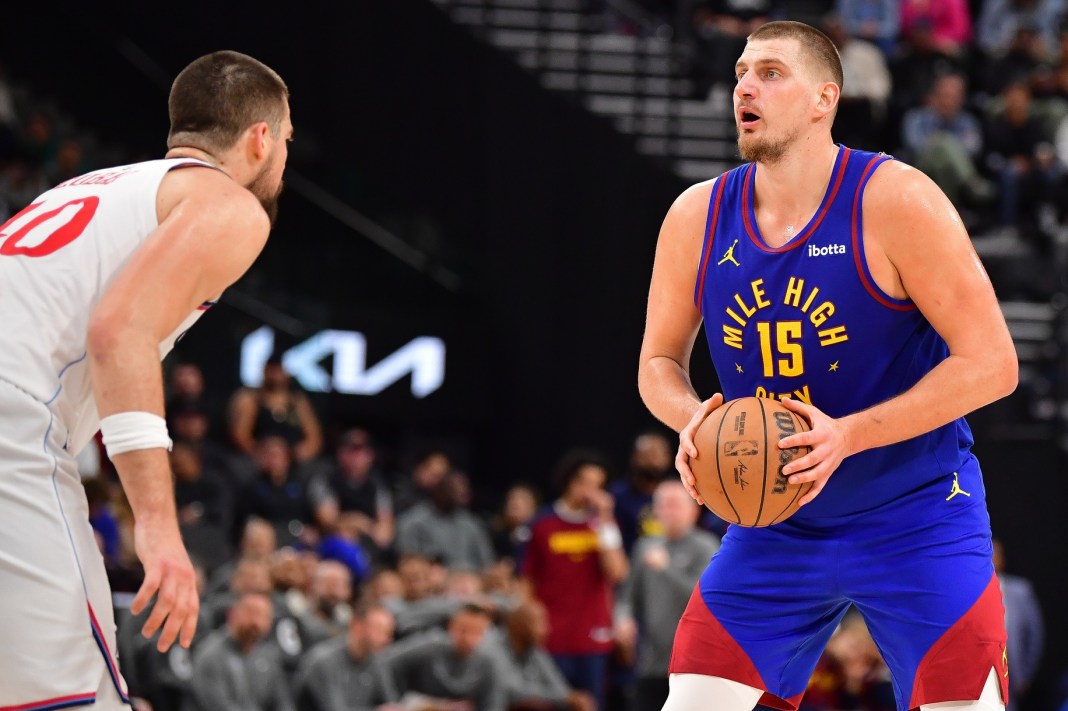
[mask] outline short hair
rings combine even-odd
[[[761,26],[748,36],[747,41],[781,39],[794,39],[798,41],[806,57],[814,62],[819,69],[827,72],[841,90],[844,85],[844,74],[839,53],[833,42],[821,31],[807,24],[795,21],[772,21]]]
[[[172,85],[168,103],[170,126],[167,143],[168,147],[189,146],[211,153],[230,149],[248,127],[259,122],[267,122],[273,136],[279,135],[289,94],[286,84],[276,72],[252,57],[233,51],[219,51],[197,58],[178,74]]]
[[[595,466],[605,471],[607,477],[609,467],[606,457],[597,450],[585,448],[577,448],[568,451],[564,454],[557,464],[552,475],[551,480],[556,490],[561,494],[565,493],[582,469],[588,466]]]

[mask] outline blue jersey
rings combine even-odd
[[[759,234],[753,202],[757,164],[745,164],[721,176],[713,186],[694,299],[703,316],[711,354],[726,400],[753,395],[771,398],[791,397],[813,405],[832,417],[846,416],[903,393],[949,355],[945,342],[910,300],[898,300],[883,292],[873,280],[864,256],[862,218],[864,188],[877,166],[891,157],[840,147],[824,199],[809,224],[783,247],[771,248]],[[819,496],[790,519],[795,523],[819,523],[871,510],[961,468],[970,455],[972,436],[964,419],[958,419],[933,431],[901,443],[862,452],[845,459]]]

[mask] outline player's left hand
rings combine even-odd
[[[806,419],[811,427],[810,431],[792,435],[779,441],[780,450],[804,445],[812,448],[810,452],[783,467],[783,474],[789,477],[789,483],[793,485],[812,482],[812,488],[799,502],[799,506],[804,506],[816,498],[845,457],[851,453],[848,449],[844,428],[837,420],[828,416],[817,408],[797,400],[786,398],[781,401],[785,407]]]

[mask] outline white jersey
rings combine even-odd
[[[90,319],[102,295],[133,253],[157,226],[157,191],[164,176],[174,168],[187,165],[209,165],[193,159],[184,158],[151,161],[97,171],[69,180],[46,192],[0,228],[0,377],[46,404],[67,432],[67,450],[77,454],[99,429],[99,418],[91,385],[87,357],[87,335]],[[161,360],[209,304],[190,315],[160,346]]]

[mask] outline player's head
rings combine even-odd
[[[287,86],[277,73],[252,57],[233,51],[219,51],[197,58],[177,76],[172,86],[168,104],[171,127],[168,137],[168,148],[194,148],[216,158],[225,169],[259,199],[273,222],[277,214],[277,202],[283,186],[282,176],[287,156],[287,142],[292,136]]]
[[[736,85],[733,97],[740,155],[746,160],[767,163],[777,163],[795,143],[815,133],[829,134],[843,83],[843,70],[837,50],[829,38],[817,29],[799,22],[778,21],[762,25],[749,36],[746,46],[736,65]]]

